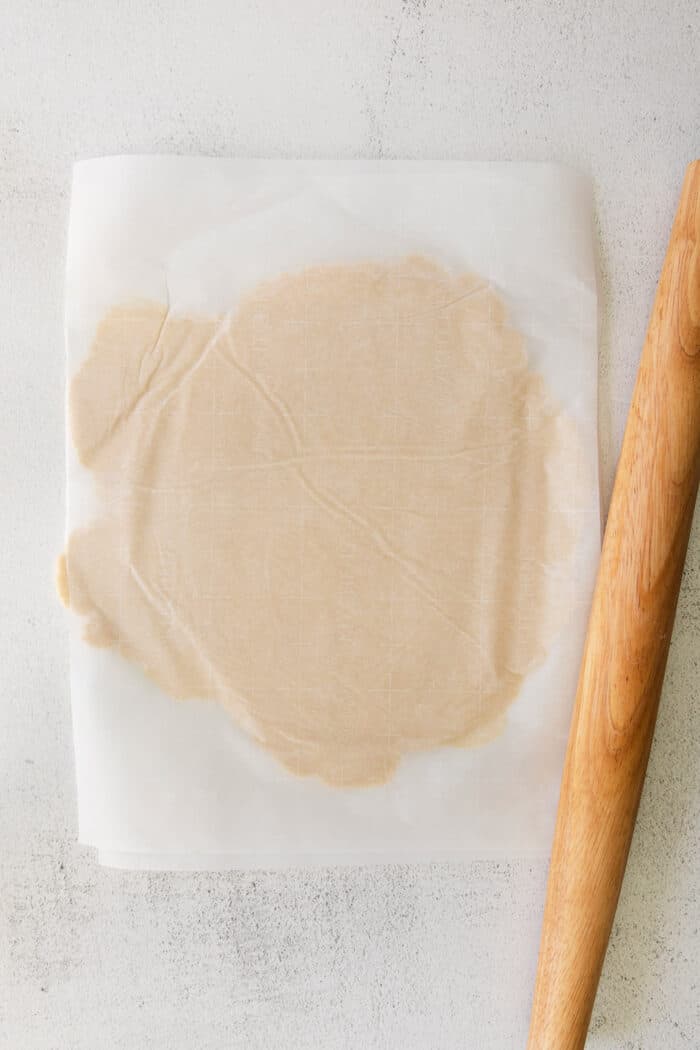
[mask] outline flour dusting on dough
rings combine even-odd
[[[492,287],[473,274],[454,276],[424,257],[409,257],[399,262],[316,267],[260,284],[230,317],[175,316],[155,302],[127,303],[109,311],[100,324],[91,350],[69,390],[72,434],[80,460],[93,474],[103,500],[103,517],[71,534],[59,580],[60,597],[83,618],[89,643],[114,648],[175,699],[214,698],[289,770],[337,785],[371,785],[389,780],[403,755],[437,747],[482,743],[500,731],[525,676],[539,664],[571,607],[580,452],[573,424],[551,399],[541,378],[528,370],[521,336],[508,323],[502,302]]]

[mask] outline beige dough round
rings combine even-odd
[[[340,786],[377,784],[390,778],[404,755],[429,749],[480,742],[498,732],[526,674],[541,662],[570,604],[579,453],[574,427],[548,396],[542,379],[528,369],[521,336],[509,324],[497,292],[474,274],[454,276],[425,257],[409,257],[398,262],[316,267],[260,284],[229,317],[174,316],[161,304],[135,302],[111,310],[100,324],[90,353],[72,381],[70,401],[73,440],[82,464],[94,473],[105,508],[101,518],[70,535],[61,585],[67,602],[85,621],[86,641],[115,648],[174,699],[213,698],[288,770]]]

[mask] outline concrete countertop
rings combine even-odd
[[[0,1047],[15,1050],[257,1050],[452,1050],[523,1046],[545,882],[544,865],[523,862],[273,874],[126,874],[99,868],[77,845],[65,621],[52,590],[52,560],[62,546],[64,499],[62,297],[70,166],[76,157],[119,152],[197,152],[237,156],[393,157],[561,160],[591,173],[595,184],[601,277],[600,428],[603,491],[607,502],[639,352],[685,165],[700,154],[700,8],[696,2],[475,2],[428,0],[167,3],[163,0],[74,0],[70,3],[6,0],[0,13],[0,476],[4,500],[0,529]],[[646,790],[588,1044],[600,1050],[682,1050],[700,1045],[698,902],[700,859],[700,532],[696,517]]]

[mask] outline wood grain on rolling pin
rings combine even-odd
[[[628,854],[650,748],[700,476],[700,160],[688,167],[645,341],[617,471],[581,669],[563,778],[550,870],[528,1050],[579,1050],[583,1047]]]

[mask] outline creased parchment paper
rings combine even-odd
[[[97,847],[102,862],[124,866],[213,867],[525,853],[547,848],[599,537],[595,428],[596,322],[589,191],[581,176],[552,166],[237,162],[195,158],[135,157],[84,162],[76,166],[71,214],[67,292],[69,501],[66,551],[59,563],[58,591],[71,610],[72,688],[82,841]]]

